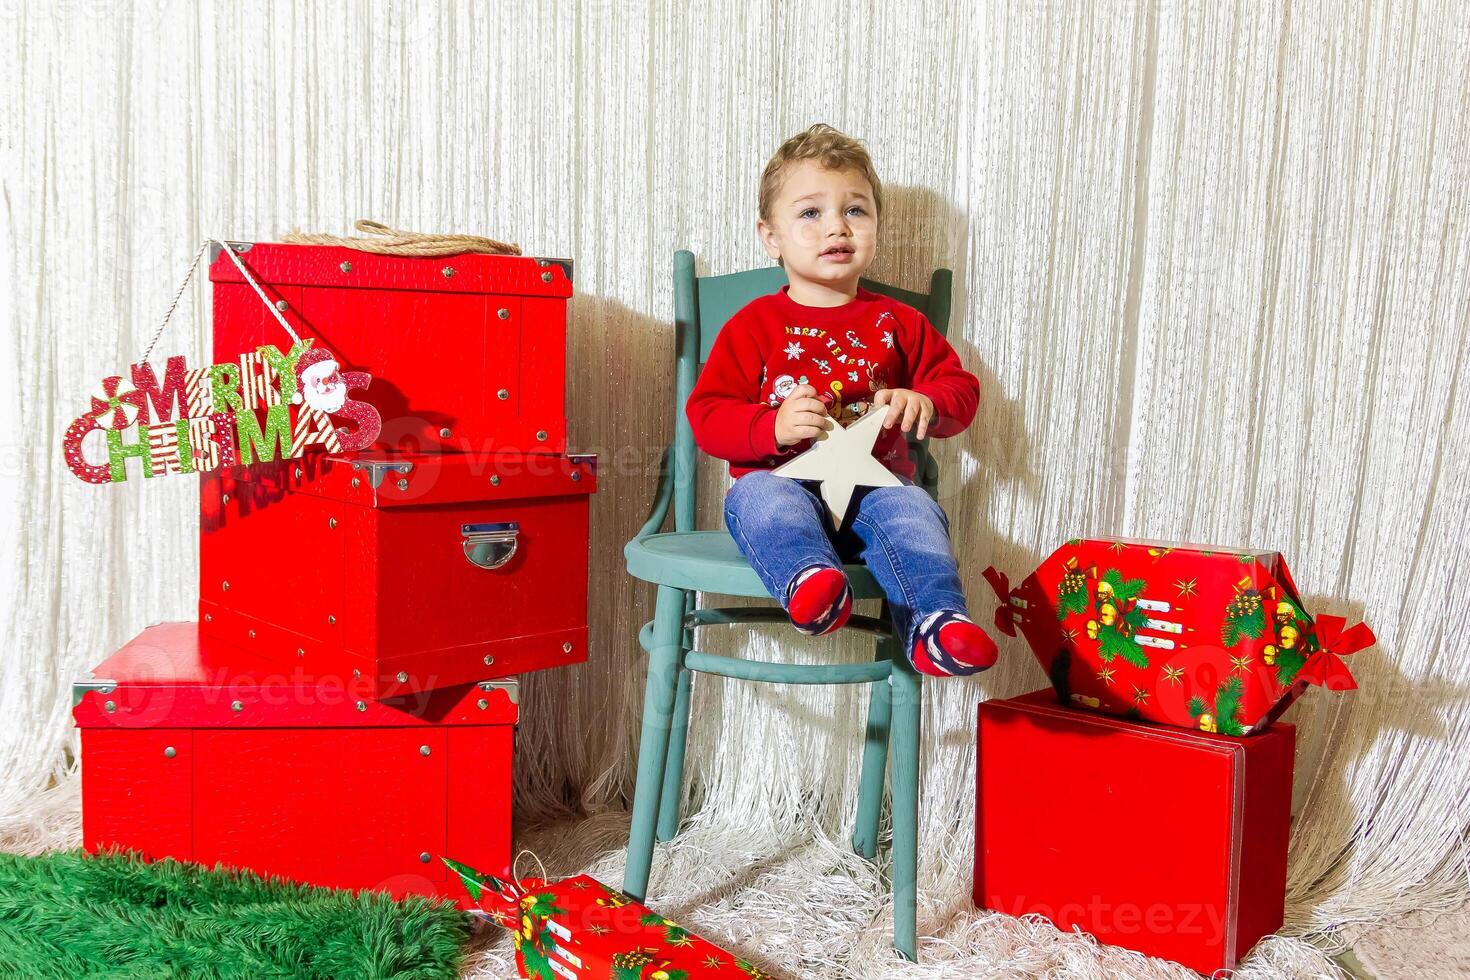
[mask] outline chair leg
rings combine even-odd
[[[685,604],[684,591],[670,586],[658,586],[652,648],[650,652],[629,842],[627,850],[623,892],[641,902],[646,898],[663,779],[676,691]]]
[[[884,791],[891,717],[891,678],[872,684],[862,761],[853,846],[856,853],[870,860],[876,858],[881,808]],[[892,659],[898,651],[892,639],[880,639],[876,645],[875,660]]]
[[[895,657],[891,680],[893,690],[891,746],[892,760],[892,778],[893,864],[892,883],[894,903],[894,945],[903,956],[912,961],[916,960],[916,922],[918,799],[922,679],[905,658]]]
[[[690,709],[692,673],[681,666],[678,679],[656,831],[656,839],[660,842],[667,842],[675,836],[680,822],[685,758]],[[684,628],[681,635],[682,651],[693,650],[694,629]],[[685,619],[697,607],[696,594],[693,590],[685,593]]]
[[[678,676],[668,748],[656,832],[657,841],[664,842],[671,840],[677,833],[681,815],[682,790],[690,710],[692,671],[680,667]]]

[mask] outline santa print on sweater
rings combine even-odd
[[[811,439],[783,449],[775,444],[776,409],[798,385],[811,384],[840,424],[846,425],[869,409],[873,393],[884,388],[908,388],[931,398],[936,410],[926,434],[943,438],[960,433],[973,421],[980,390],[976,376],[964,369],[955,351],[922,313],[910,306],[860,287],[852,301],[839,307],[809,307],[792,300],[785,285],[780,292],[757,298],[732,316],[720,332],[685,408],[697,444],[708,454],[728,461],[734,478],[756,469],[770,469],[810,447]],[[893,473],[912,478],[915,468],[899,423],[881,433],[873,452]]]

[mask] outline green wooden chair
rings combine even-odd
[[[872,684],[853,846],[864,857],[875,859],[886,764],[891,742],[892,776],[894,931],[896,949],[911,960],[916,958],[917,813],[921,680],[894,638],[886,600],[879,617],[853,615],[844,628],[865,631],[876,636],[876,656],[872,663],[809,665],[764,662],[709,654],[693,648],[694,631],[699,627],[735,623],[787,623],[786,613],[779,607],[695,608],[696,592],[768,598],[767,591],[726,531],[695,530],[697,449],[683,408],[720,329],[735,312],[757,296],[776,292],[788,280],[779,266],[714,277],[696,277],[693,253],[675,252],[676,387],[674,440],[664,458],[656,499],[648,520],[624,549],[628,574],[657,585],[655,618],[640,629],[639,642],[650,657],[634,803],[623,890],[633,899],[645,900],[654,843],[671,839],[678,827],[693,672],[746,680],[801,684]],[[950,311],[951,271],[935,270],[927,296],[863,279],[864,288],[894,297],[924,312],[940,333],[946,332]],[[933,495],[937,487],[937,467],[922,442],[911,440],[916,482]],[[883,598],[882,590],[863,564],[846,565],[855,599]],[[675,530],[660,532],[672,506]]]

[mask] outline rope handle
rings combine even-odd
[[[353,227],[365,235],[361,237],[347,237],[316,233],[307,234],[296,228],[281,237],[281,241],[292,244],[308,244],[347,247],[366,252],[401,256],[434,257],[470,253],[506,255],[522,255],[522,249],[517,245],[481,236],[439,233],[424,233],[395,229],[376,221],[360,218]]]
[[[544,883],[549,883],[549,877],[544,864],[536,853],[529,849],[523,849],[517,853],[513,862],[511,870],[512,877],[519,883],[522,879],[517,870],[519,863],[521,857],[528,854],[535,860],[541,872],[541,881]]]
[[[149,342],[139,363],[146,363],[169,323],[202,258],[210,244],[218,244],[230,258],[265,306],[295,343],[300,342],[300,337],[266,295],[257,281],[230,245],[217,239],[207,238],[202,241],[191,262],[184,278],[177,290],[157,329]]]

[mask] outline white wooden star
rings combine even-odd
[[[873,447],[880,433],[889,406],[870,410],[846,428],[832,420],[825,434],[818,437],[810,449],[772,470],[773,475],[794,479],[821,481],[821,493],[834,529],[842,525],[856,487],[899,486],[902,482],[873,455]]]

